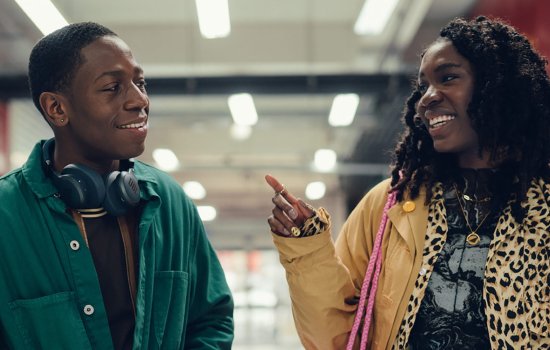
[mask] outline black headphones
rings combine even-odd
[[[87,166],[79,164],[70,164],[64,167],[59,175],[55,170],[51,158],[55,144],[55,139],[53,138],[45,142],[42,149],[43,153],[43,159],[46,166],[46,170],[67,206],[73,209],[89,209],[102,207],[109,213],[115,216],[120,216],[125,214],[127,210],[138,205],[140,198],[140,191],[137,179],[134,174],[133,163],[131,160],[121,160],[121,168],[125,168],[125,171],[114,171],[102,176],[94,170]]]

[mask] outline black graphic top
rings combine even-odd
[[[444,196],[448,225],[447,240],[436,262],[409,338],[410,349],[418,350],[455,349],[466,350],[470,349],[481,350],[490,348],[482,295],[484,270],[491,241],[498,217],[498,213],[491,198],[491,189],[498,173],[489,169],[463,169],[461,183],[445,185]],[[480,237],[479,243],[473,246],[466,243],[466,238],[474,229]],[[464,214],[468,214],[468,224],[465,219]],[[458,188],[458,197],[454,188]],[[457,198],[460,198],[462,209]]]

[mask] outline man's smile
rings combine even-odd
[[[142,128],[147,125],[147,119],[145,119],[140,122],[132,122],[130,123],[117,126],[117,128],[122,129],[137,129]]]

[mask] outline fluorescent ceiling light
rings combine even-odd
[[[231,95],[228,99],[228,104],[235,124],[240,125],[251,126],[257,123],[258,119],[256,110],[253,99],[251,95],[247,93],[242,93]]]
[[[236,140],[242,141],[247,139],[251,137],[252,130],[251,126],[247,125],[240,125],[233,123],[230,130],[231,137]]]
[[[185,192],[190,198],[200,200],[200,199],[204,199],[206,196],[206,191],[205,189],[200,182],[194,181],[187,181],[182,186]]]
[[[359,102],[359,96],[356,94],[339,94],[334,98],[332,106],[330,112],[328,121],[330,125],[335,126],[347,126],[352,123],[356,113]]]
[[[44,35],[47,35],[56,30],[69,24],[50,0],[15,0],[15,1],[25,13]]]
[[[211,206],[197,206],[197,209],[202,221],[212,221],[216,218],[217,214],[217,212],[215,208]]]
[[[381,33],[385,27],[391,15],[398,4],[399,0],[366,0],[361,10],[354,27],[354,32],[359,35],[376,35]]]
[[[333,169],[336,165],[337,156],[334,150],[328,149],[320,149],[315,152],[314,159],[314,164],[316,168],[320,171],[329,171]]]
[[[196,5],[200,31],[202,36],[208,39],[227,37],[229,35],[231,30],[230,25],[230,20],[228,4],[228,0],[195,0]]]
[[[179,161],[177,157],[171,149],[158,148],[153,151],[152,155],[159,169],[169,172],[177,170],[179,167]]]
[[[317,182],[312,182],[307,185],[305,191],[306,197],[311,200],[317,200],[323,198],[326,192],[326,186],[323,182],[319,181],[315,181]]]

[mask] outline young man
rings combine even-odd
[[[0,348],[27,349],[230,349],[233,338],[233,303],[221,266],[208,240],[196,209],[175,181],[158,170],[139,162],[129,161],[144,151],[149,105],[143,72],[126,44],[113,31],[94,23],[80,23],[67,26],[45,37],[32,50],[29,65],[29,78],[33,101],[54,132],[54,139],[37,143],[25,165],[0,178],[0,344]]]

